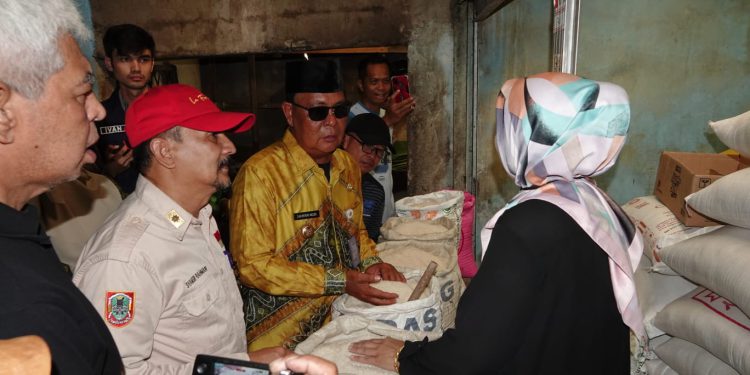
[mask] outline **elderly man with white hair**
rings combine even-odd
[[[91,66],[81,52],[74,38],[87,39],[91,37],[74,5],[68,0],[0,0],[0,30],[3,40],[0,44],[0,172],[0,302],[0,339],[32,335],[41,337],[51,349],[53,374],[118,374],[123,371],[120,356],[110,333],[94,308],[73,284],[61,265],[40,225],[37,213],[26,202],[57,184],[77,178],[83,165],[94,162],[96,156],[89,148],[98,140],[93,121],[105,117],[105,111],[93,95]]]

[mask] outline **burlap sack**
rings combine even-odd
[[[378,254],[384,261],[393,265],[403,272],[414,270],[424,271],[432,260],[438,264],[436,275],[439,287],[440,307],[442,319],[442,329],[445,330],[454,326],[457,306],[461,295],[465,289],[457,263],[457,257],[453,244],[444,242],[402,241],[386,241],[377,245]]]
[[[350,344],[358,341],[376,338],[390,337],[402,340],[421,341],[425,336],[434,341],[442,335],[438,332],[424,332],[406,331],[378,322],[369,320],[361,316],[347,315],[336,319],[314,333],[304,341],[296,346],[295,352],[299,354],[312,354],[326,359],[336,363],[340,375],[371,375],[394,374],[394,372],[388,371],[372,366],[355,362],[350,359],[351,354],[348,349]]]
[[[381,233],[385,241],[398,240],[441,241],[454,242],[458,234],[456,222],[446,217],[443,217],[433,220],[416,219],[411,217],[390,217],[381,228]]]
[[[438,280],[434,277],[419,299],[412,301],[408,300],[422,273],[417,270],[404,273],[408,283],[394,282],[383,282],[372,284],[372,286],[387,292],[399,294],[399,302],[393,305],[375,306],[346,294],[342,295],[335,300],[332,306],[332,313],[333,319],[351,315],[360,316],[369,320],[378,321],[408,331],[442,331],[441,309]]]

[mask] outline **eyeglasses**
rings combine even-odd
[[[377,146],[370,145],[366,144],[361,140],[357,137],[350,133],[348,135],[355,140],[360,144],[364,153],[372,155],[374,154],[378,159],[382,159],[388,152],[386,148],[377,148]]]
[[[292,105],[306,110],[308,113],[308,117],[313,121],[320,121],[325,119],[332,109],[335,117],[339,119],[347,117],[349,113],[350,105],[347,103],[342,103],[331,107],[325,106],[305,107],[301,105],[294,102],[291,102]]]

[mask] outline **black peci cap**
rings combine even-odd
[[[371,113],[362,113],[354,117],[347,123],[346,134],[353,133],[365,144],[372,145],[384,145],[388,147],[392,153],[394,149],[391,143],[390,131],[384,120],[378,115]]]
[[[342,91],[342,88],[339,77],[338,67],[335,61],[329,60],[319,59],[317,60],[308,60],[292,61],[286,63],[285,82],[286,99],[291,102],[295,93],[328,93]]]

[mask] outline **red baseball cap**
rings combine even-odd
[[[208,97],[192,86],[181,84],[172,84],[152,88],[131,103],[126,113],[125,130],[130,146],[134,147],[176,126],[180,126],[196,130],[211,132],[221,132],[231,130],[236,133],[249,130],[255,122],[255,115],[250,113],[222,112]]]

